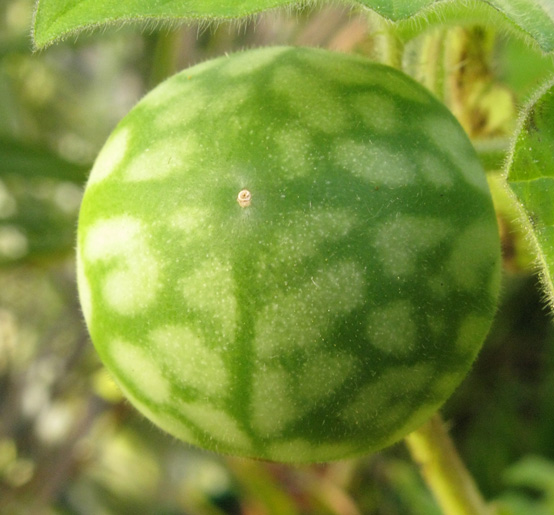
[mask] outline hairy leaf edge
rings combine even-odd
[[[162,28],[169,30],[176,29],[181,25],[186,24],[201,23],[203,29],[210,26],[216,27],[220,24],[228,22],[234,22],[241,24],[249,21],[262,13],[273,12],[280,10],[292,11],[304,9],[317,4],[330,3],[334,2],[344,4],[344,2],[320,0],[290,0],[286,3],[272,8],[255,10],[234,16],[218,16],[194,15],[177,17],[157,16],[139,16],[119,17],[95,23],[76,25],[73,29],[62,32],[57,36],[37,37],[37,17],[42,0],[37,0],[33,12],[31,32],[33,51],[43,50],[56,43],[64,41],[72,37],[76,37],[82,33],[89,34],[98,29],[102,28],[123,27],[129,25],[143,25],[143,31],[156,30]],[[347,0],[348,3],[355,4],[356,0]]]
[[[91,32],[102,27],[122,26],[130,24],[147,24],[145,31],[150,24],[152,31],[161,26],[171,29],[185,23],[203,22],[207,26],[232,21],[245,22],[262,13],[280,10],[299,10],[319,4],[328,4],[347,5],[353,9],[369,11],[384,21],[398,26],[403,37],[410,38],[425,30],[428,26],[478,22],[497,25],[498,20],[503,20],[506,30],[524,39],[526,43],[539,49],[545,54],[554,52],[554,42],[550,45],[542,45],[536,38],[507,15],[486,0],[439,0],[428,6],[420,9],[412,15],[394,20],[380,13],[363,2],[365,0],[290,0],[283,4],[267,9],[254,10],[241,15],[225,17],[198,15],[171,18],[147,16],[141,17],[116,18],[96,23],[79,25],[54,37],[37,38],[37,16],[42,0],[37,0],[33,14],[31,36],[34,51],[42,50],[55,43],[60,42],[84,32]],[[436,17],[438,21],[429,23],[429,17]],[[471,17],[466,15],[472,13]]]
[[[544,289],[543,293],[546,301],[550,307],[554,316],[554,280],[530,220],[526,209],[510,186],[510,182],[520,182],[518,181],[509,181],[509,175],[513,161],[517,142],[519,135],[523,129],[528,115],[531,110],[538,100],[550,89],[554,87],[554,75],[548,79],[537,90],[527,103],[521,110],[511,143],[509,151],[506,158],[503,175],[503,182],[509,196],[514,204],[519,215],[516,221],[522,228],[531,248],[533,248],[536,254],[535,263],[539,279]]]

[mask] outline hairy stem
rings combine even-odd
[[[422,475],[443,511],[447,515],[491,515],[492,511],[486,504],[476,486],[472,477],[461,460],[439,414],[435,414],[428,422],[405,438],[406,444],[415,462],[420,466]]]

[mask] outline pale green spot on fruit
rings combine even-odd
[[[209,101],[209,108],[219,116],[226,119],[226,123],[235,129],[247,129],[249,120],[243,116],[236,116],[237,110],[240,106],[251,98],[252,94],[252,88],[250,84],[246,83],[238,83],[229,88],[227,94],[223,97],[212,97]],[[215,80],[224,80],[224,78],[218,76]]]
[[[125,315],[133,315],[145,310],[155,297],[156,285],[156,275],[150,274],[146,281],[141,268],[136,267],[123,270],[115,270],[105,277],[103,287],[103,294],[106,301],[115,311]],[[142,299],[136,291],[143,291],[147,292]]]
[[[277,435],[286,429],[287,425],[303,413],[296,404],[289,384],[289,375],[283,367],[274,363],[263,366],[258,366],[253,375],[252,386],[251,415],[250,419],[253,428],[260,437],[269,437]]]
[[[145,310],[155,300],[159,286],[159,268],[158,263],[148,243],[145,229],[142,223],[138,220],[128,216],[123,216],[99,221],[87,231],[84,248],[84,259],[89,263],[105,262],[112,266],[103,279],[102,291],[106,302],[117,312],[126,315],[132,315]]]
[[[364,122],[378,133],[392,133],[400,128],[402,124],[402,117],[394,99],[390,95],[386,95],[373,91],[361,93],[354,98],[354,105],[357,111],[363,118]]]
[[[268,86],[279,99],[287,104],[292,113],[303,113],[299,121],[310,129],[332,134],[337,134],[348,128],[349,122],[346,113],[336,109],[336,99],[333,92],[323,85],[320,80],[310,74],[307,74],[296,66],[282,65],[281,69],[273,75],[272,81]],[[318,109],[306,109],[306,106],[313,104],[313,98],[317,98]]]
[[[293,127],[286,127],[276,133],[275,139],[277,155],[282,165],[281,169],[284,178],[291,179],[308,176],[313,171],[314,167],[313,161],[315,156],[310,154],[310,139],[305,130]]]
[[[193,135],[190,135],[186,138],[181,137],[175,138],[172,143],[170,137],[150,146],[134,158],[130,163],[124,176],[124,179],[132,182],[137,181],[160,180],[165,178],[176,172],[181,172],[191,166],[185,160],[185,156],[187,147],[196,148]],[[180,152],[175,152],[169,149],[174,145],[180,148]]]
[[[187,305],[193,309],[201,311],[204,316],[212,321],[215,327],[215,336],[221,338],[221,341],[232,341],[236,327],[237,313],[237,302],[234,294],[235,286],[232,276],[232,267],[228,264],[216,259],[210,259],[199,267],[189,276],[184,277],[179,280],[179,285]]]
[[[114,378],[119,385],[137,402],[141,404],[144,397],[155,403],[162,404],[171,401],[171,385],[149,352],[142,347],[118,338],[113,340],[109,348],[109,357],[119,373]]]
[[[488,241],[487,235],[491,233],[491,227],[495,225],[495,220],[485,219],[473,224],[464,230],[458,237],[454,246],[448,262],[448,270],[450,273],[450,280],[460,287],[469,290],[481,289],[485,291],[490,291],[489,283],[482,285],[483,277],[483,272],[490,269],[490,265],[496,258],[496,249],[492,249]],[[492,283],[497,285],[498,277],[497,273],[491,276]]]
[[[117,258],[128,259],[126,250],[128,245],[132,247],[136,246],[136,241],[143,238],[141,231],[142,228],[141,223],[138,219],[128,216],[120,216],[96,221],[94,225],[88,228],[85,235],[84,254],[84,259],[92,263],[99,261],[105,261]]]
[[[304,386],[299,390],[299,394],[305,402],[311,405],[330,395],[355,373],[358,367],[356,359],[351,355],[341,352],[323,351],[325,352],[314,353],[310,355],[300,370],[299,383]]]
[[[468,153],[464,153],[460,158],[463,164],[460,165],[461,170],[467,182],[482,192],[488,195],[489,193],[488,185],[486,180],[486,176],[484,172],[481,167],[474,162],[468,162],[467,157]]]
[[[339,460],[359,453],[358,449],[353,449],[352,445],[348,446],[343,443],[320,443],[312,449],[312,453],[314,461],[321,462],[332,460]],[[308,460],[310,455],[308,455],[302,460],[304,461]]]
[[[169,88],[158,97],[158,95],[144,97],[149,100],[144,106],[152,109],[152,125],[158,130],[164,133],[181,129],[195,122],[199,115],[198,110],[198,106],[208,107],[210,103],[210,98],[208,94],[199,90],[198,88],[193,88],[191,83],[190,88],[182,87]]]
[[[252,443],[249,437],[240,427],[237,421],[227,413],[218,408],[202,403],[190,403],[182,405],[182,412],[189,420],[203,432],[203,436],[202,440],[213,440],[213,445],[217,448],[221,448],[221,451],[225,451],[229,448],[240,450],[241,453],[247,453],[251,452]]]
[[[375,73],[368,79],[371,83],[385,94],[393,96],[412,104],[420,104],[425,106],[435,101],[424,88],[414,88],[412,81],[405,76],[397,76],[391,68],[381,67],[381,73]]]
[[[194,76],[182,74],[180,81],[166,81],[164,87],[153,90],[140,101],[141,107],[150,119],[151,127],[165,134],[169,132],[186,126],[199,117],[199,111],[209,106],[211,99],[209,93],[202,88],[198,88]]]
[[[182,421],[169,412],[164,408],[170,401],[169,397],[165,403],[157,403],[145,402],[144,399],[147,394],[142,390],[137,388],[135,383],[138,378],[133,378],[129,381],[122,382],[122,378],[117,376],[116,383],[123,393],[143,415],[160,428],[174,436],[195,445],[200,445],[200,443],[189,426],[184,425]],[[167,389],[167,385],[163,386],[158,385],[156,391],[162,390],[162,392]],[[139,359],[143,359],[142,355]]]
[[[325,334],[333,323],[363,303],[365,288],[365,281],[361,264],[346,261],[335,264],[330,264],[323,270],[306,279],[300,285],[291,280],[290,293],[278,292],[271,303],[262,309],[256,325],[256,349],[259,357],[267,359],[300,349],[310,351],[323,343]],[[294,326],[290,323],[292,319],[296,320]]]
[[[459,384],[459,380],[455,372],[444,372],[441,374],[435,376],[433,381],[431,385],[431,389],[435,396],[442,396],[445,392],[452,393]]]
[[[287,456],[295,456],[298,462],[305,462],[312,461],[319,462],[343,459],[353,454],[353,450],[351,446],[344,444],[332,444],[319,442],[316,446],[306,440],[300,439],[295,439],[273,443],[268,448],[267,458],[276,461],[287,461]]]
[[[379,187],[399,188],[414,183],[417,177],[415,165],[407,156],[382,143],[374,143],[369,145],[365,142],[359,142],[347,140],[339,140],[333,150],[332,156],[337,165],[357,176]]]
[[[380,308],[376,308],[369,316],[367,327],[368,335],[372,344],[380,350],[388,354],[399,357],[409,355],[414,349],[414,342],[418,340],[417,327],[413,319],[413,306],[411,302],[403,300],[399,300]]]
[[[286,457],[294,455],[298,457],[298,461],[302,462],[306,457],[310,457],[311,462],[314,447],[311,443],[304,439],[299,439],[295,439],[275,442],[270,444],[267,449],[267,459],[275,461],[286,461]]]
[[[190,428],[183,422],[180,419],[163,409],[152,410],[147,404],[140,404],[140,411],[159,427],[166,431],[168,433],[182,440],[194,445],[201,445],[201,443]]]
[[[301,265],[301,259],[316,255],[320,250],[322,245],[337,241],[346,236],[351,229],[356,225],[357,218],[345,209],[328,209],[314,208],[305,213],[299,212],[296,216],[297,222],[293,228],[281,230],[277,235],[271,250],[272,264],[285,264],[293,266]]]
[[[443,191],[454,186],[454,182],[455,172],[449,163],[445,163],[441,158],[436,155],[429,152],[423,152],[417,155],[417,162],[422,175],[427,182],[437,188]]]
[[[149,333],[148,337],[152,347],[156,349],[156,355],[155,359],[167,373],[182,385],[193,387],[204,396],[211,396],[224,395],[229,385],[228,372],[222,359],[218,352],[208,347],[206,343],[186,326],[171,325],[166,327],[154,329]]]
[[[186,110],[187,98],[194,86],[190,76],[182,76],[182,80],[178,82],[167,81],[164,88],[159,88],[148,93],[140,102],[142,108],[155,114],[163,113],[168,115],[172,110],[175,115],[178,110],[181,114],[185,106],[185,117],[188,115],[196,115],[195,109],[190,108]],[[200,95],[202,92],[194,91],[194,95]],[[199,96],[195,96],[195,100],[199,101]],[[207,99],[207,94],[202,97]]]
[[[452,163],[459,171],[468,183],[479,190],[488,194],[488,187],[485,174],[478,162],[471,158],[475,153],[467,137],[464,132],[460,130],[459,126],[453,117],[444,117],[430,116],[422,119],[422,123],[428,132],[436,146],[441,152],[445,152],[449,157]],[[450,144],[446,146],[442,144],[446,137],[450,140]]]
[[[401,420],[406,407],[402,397],[407,394],[416,395],[422,393],[432,380],[434,373],[434,368],[429,364],[417,363],[413,365],[398,365],[385,370],[378,379],[365,385],[353,399],[351,403],[344,408],[341,414],[343,420],[349,424],[366,426],[373,429],[378,429],[389,424],[394,420]],[[406,430],[403,426],[399,431]],[[428,415],[433,412],[428,410]]]
[[[436,218],[422,217],[415,217],[411,215],[398,215],[378,226],[375,232],[374,244],[383,266],[385,272],[392,276],[407,276],[417,273],[418,261],[423,253],[437,247],[450,235],[454,228],[448,222]]]
[[[212,220],[208,209],[197,206],[183,206],[168,216],[168,224],[172,229],[176,229],[183,234],[187,242],[189,237],[193,236],[198,238],[200,235],[201,239],[209,238],[213,231]]]
[[[473,342],[483,334],[486,334],[487,327],[491,323],[485,317],[474,315],[468,315],[468,317],[463,321],[458,329],[458,335],[455,344],[459,349],[471,351],[473,347]]]
[[[112,174],[125,157],[129,141],[130,129],[123,127],[114,132],[103,147],[97,158],[90,174],[89,179],[87,184],[89,187],[94,184],[101,182]]]
[[[258,71],[262,71],[264,67],[269,65],[282,54],[286,52],[286,47],[268,47],[262,58],[254,60],[251,57],[248,52],[233,55],[233,59],[229,59],[225,62],[219,68],[221,74],[230,78],[235,78],[239,77],[248,80],[248,75],[253,72]]]

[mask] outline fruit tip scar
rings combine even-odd
[[[244,189],[240,191],[238,195],[237,200],[240,206],[244,208],[250,206],[251,202],[251,198],[252,196],[250,191],[246,189]]]

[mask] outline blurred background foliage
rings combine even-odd
[[[208,58],[246,47],[274,44],[310,45],[363,54],[380,61],[395,42],[378,18],[330,6],[262,15],[247,22],[224,24],[217,27],[189,26],[172,31],[127,27],[78,38],[33,55],[29,33],[33,6],[32,0],[0,0],[0,513],[7,515],[136,515],[293,515],[297,514],[378,515],[434,515],[440,513],[401,443],[373,456],[319,466],[293,467],[218,456],[185,445],[161,433],[129,406],[102,367],[87,336],[77,300],[73,252],[77,216],[83,185],[95,156],[112,129],[142,95],[170,73]],[[501,514],[546,515],[554,513],[554,328],[542,298],[532,264],[532,254],[515,221],[518,216],[498,177],[519,108],[554,70],[553,59],[489,27],[440,27],[406,45],[400,64],[448,104],[473,139],[487,169],[499,215],[505,262],[502,302],[493,330],[470,375],[442,410],[462,456],[487,499],[493,501]]]

